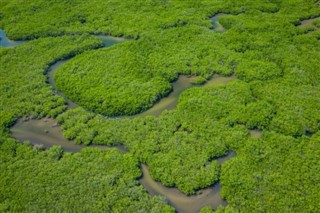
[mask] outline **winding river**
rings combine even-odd
[[[221,185],[218,183],[210,187],[198,191],[196,195],[188,196],[180,192],[178,189],[166,187],[159,182],[154,181],[150,175],[147,165],[141,165],[141,170],[143,174],[139,181],[151,195],[163,195],[167,200],[169,204],[175,207],[176,211],[179,212],[189,213],[198,212],[203,206],[211,206],[216,209],[219,205],[226,205],[226,201],[220,197]],[[21,141],[30,141],[31,144],[36,145],[36,144],[41,145],[45,148],[48,148],[54,145],[59,145],[66,151],[73,152],[77,152],[86,147],[85,145],[78,145],[64,138],[61,127],[52,119],[30,120],[25,121],[21,119],[10,129],[10,131],[13,137]],[[159,116],[162,111],[174,109],[177,106],[179,94],[186,89],[196,86],[191,83],[194,77],[190,76],[180,75],[176,82],[172,83],[173,90],[167,97],[163,98],[150,109],[135,116],[141,116],[148,115]],[[79,106],[70,100],[56,89],[53,77],[54,73],[58,70],[60,66],[67,62],[67,60],[57,62],[50,67],[47,73],[48,79],[48,83],[52,86],[54,93],[55,93],[65,98],[69,108],[74,108]],[[211,79],[204,84],[203,87],[210,87],[220,85],[224,85],[235,79],[235,76],[227,77],[215,75]],[[6,37],[4,32],[0,29],[1,42],[0,46],[5,47],[14,47],[26,43],[26,41],[11,41]],[[99,37],[106,47],[125,41],[125,39],[99,35],[96,37]],[[100,149],[111,149],[116,148],[123,152],[129,151],[123,146],[110,147],[94,145],[90,147],[96,147]],[[221,164],[235,155],[234,151],[229,153],[229,154],[216,160]],[[218,18],[214,17],[210,20],[214,23],[218,23]],[[219,25],[217,24],[216,29],[219,33]]]
[[[153,180],[147,166],[148,165],[141,165],[142,176],[139,180],[140,184],[143,185],[148,192],[153,195],[161,195],[165,197],[169,204],[175,208],[177,212],[190,213],[198,212],[202,208],[205,206],[209,206],[216,208],[220,205],[226,205],[226,201],[220,197],[221,185],[218,183],[210,187],[198,191],[196,195],[188,196],[180,192],[178,189],[166,187],[162,184]],[[49,148],[54,145],[59,145],[66,151],[75,153],[86,147],[85,145],[79,145],[64,138],[62,132],[61,128],[54,119],[27,120],[25,121],[20,119],[10,130],[13,137],[21,141],[28,141],[33,145],[43,145],[44,148]],[[124,153],[129,151],[123,146],[110,147],[94,145],[89,147],[94,147],[107,150],[116,148]],[[234,152],[229,152],[226,156],[216,159],[221,164],[228,160],[236,155]]]
[[[165,110],[171,110],[175,108],[178,103],[180,93],[187,89],[192,87],[196,87],[197,85],[192,84],[192,81],[195,77],[192,76],[180,75],[176,81],[171,84],[173,89],[171,93],[167,96],[161,99],[157,102],[149,109],[141,113],[129,117],[143,116],[150,115],[154,116],[158,116]],[[67,60],[59,61],[52,65],[49,69],[47,73],[49,83],[53,89],[54,92],[65,99],[70,109],[73,109],[79,106],[79,105],[73,102],[65,96],[56,88],[53,76],[63,64],[67,63],[70,59]],[[222,76],[216,74],[202,86],[205,87],[210,87],[214,86],[225,85],[229,82],[236,79],[235,75],[229,76]]]

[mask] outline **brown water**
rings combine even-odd
[[[176,81],[172,83],[173,91],[167,96],[163,98],[153,105],[153,107],[141,113],[135,115],[130,117],[151,115],[154,116],[158,116],[165,110],[171,110],[175,108],[178,102],[179,96],[183,91],[189,88],[197,86],[192,84],[192,80],[196,77],[192,76],[180,75]],[[60,92],[56,88],[55,83],[53,77],[60,67],[71,59],[67,60],[59,61],[52,65],[49,69],[47,73],[48,79],[49,84],[52,86],[54,93],[58,94],[59,96],[64,97],[70,109],[73,109],[80,106],[66,97]],[[223,76],[215,74],[212,78],[203,85],[203,87],[210,87],[214,86],[225,85],[229,82],[236,79],[235,75],[231,76]]]
[[[231,81],[235,80],[236,78],[236,76],[235,75],[229,76],[223,76],[216,74],[213,77],[203,85],[203,87],[210,87],[217,86],[226,85]]]
[[[163,195],[166,199],[170,205],[174,206],[177,212],[190,213],[195,213],[200,211],[200,209],[206,206],[210,206],[215,209],[220,205],[224,206],[228,203],[220,197],[221,188],[221,184],[219,182],[210,187],[203,189],[198,191],[196,195],[188,196],[184,194],[176,188],[165,187],[162,183],[153,180],[150,174],[148,166],[142,163],[141,168],[143,175],[139,181],[146,189],[150,194],[155,195]],[[236,156],[236,152],[230,151],[228,154],[222,157],[215,159],[221,164],[225,163],[228,160]]]
[[[149,169],[146,164],[142,164],[141,169],[143,173],[143,177],[139,181],[146,189],[150,194],[155,195],[162,195],[165,197],[169,204],[175,207],[176,211],[180,213],[194,213],[199,212],[200,209],[206,206],[210,206],[216,209],[220,205],[226,206],[226,200],[221,199],[220,195],[221,187],[220,182],[211,187],[198,191],[197,195],[188,196],[180,192],[178,189],[174,188],[165,187],[164,185],[159,182],[154,181],[150,175]]]
[[[175,109],[178,103],[179,95],[185,90],[192,87],[196,87],[199,85],[195,85],[191,83],[192,81],[195,77],[189,77],[184,75],[180,75],[177,81],[173,83],[172,82],[173,90],[168,96],[163,98],[158,102],[151,108],[146,111],[136,115],[134,116],[142,116],[149,115],[158,116],[165,110],[170,110]],[[215,74],[210,80],[205,83],[202,87],[210,87],[222,85],[226,85],[229,82],[237,78],[234,76],[227,77]]]
[[[212,27],[214,31],[218,33],[222,33],[225,32],[226,29],[219,23],[219,19],[223,16],[227,15],[228,14],[219,13],[217,14],[211,18],[210,19],[212,23]]]
[[[221,185],[218,183],[210,187],[198,191],[196,195],[188,196],[180,192],[178,189],[166,187],[162,184],[153,180],[146,165],[142,165],[141,168],[143,175],[139,180],[139,181],[151,195],[162,195],[167,199],[169,204],[175,208],[177,212],[190,213],[198,212],[202,208],[206,206],[211,206],[216,209],[220,205],[226,205],[226,201],[220,197]],[[32,145],[42,144],[44,148],[49,148],[54,145],[59,145],[66,151],[73,152],[77,152],[86,147],[85,145],[74,144],[74,142],[68,140],[63,137],[62,130],[55,120],[51,119],[43,119],[39,120],[29,120],[27,121],[19,120],[10,130],[13,137],[21,141],[29,140]],[[107,149],[116,148],[124,153],[129,151],[123,146],[110,147],[93,145],[89,147],[95,147],[101,149]],[[234,152],[229,152],[226,156],[216,159],[221,164],[228,160],[236,155]]]
[[[30,141],[31,144],[36,145],[36,144],[41,145],[45,148],[49,148],[54,145],[60,145],[65,151],[72,152],[78,152],[82,149],[89,146],[83,145],[79,145],[63,137],[63,132],[61,128],[54,119],[41,119],[39,120],[30,120],[26,121],[20,120],[10,129],[11,135],[16,139],[20,141]],[[96,147],[102,149],[109,149],[112,147],[94,145],[90,145],[90,147]],[[116,146],[114,147],[123,152],[129,151],[123,146]]]
[[[176,81],[172,83],[173,90],[168,96],[163,98],[155,104],[154,103],[153,107],[143,112],[136,115],[134,116],[144,116],[149,115],[158,116],[165,110],[171,110],[175,108],[178,102],[178,100],[180,93],[187,89],[193,87],[194,85],[190,82],[196,77],[189,77],[185,75],[180,75],[177,81]]]
[[[300,28],[309,26],[313,25],[313,23],[312,25],[313,21],[318,20],[320,20],[320,17],[315,17],[317,18],[308,19],[301,21],[300,25],[297,26],[300,27]]]

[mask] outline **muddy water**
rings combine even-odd
[[[168,96],[163,98],[155,104],[154,103],[153,107],[141,113],[137,114],[131,117],[151,115],[154,116],[158,116],[165,110],[171,110],[175,108],[178,102],[179,97],[180,93],[187,89],[196,86],[191,83],[195,77],[192,77],[184,75],[180,75],[177,81],[173,82],[172,85],[173,90]],[[53,77],[54,75],[62,65],[70,60],[63,60],[56,63],[52,65],[47,73],[49,83],[52,87],[54,92],[60,96],[65,98],[69,108],[73,109],[80,106],[73,102],[57,90]],[[227,77],[218,75],[216,74],[208,81],[202,87],[209,87],[221,85],[225,85],[236,78],[235,76],[231,76]]]
[[[313,25],[313,23],[312,25],[313,21],[318,20],[320,20],[320,17],[315,17],[317,18],[308,19],[301,21],[300,25],[297,26],[300,27],[305,27]]]
[[[43,145],[44,148],[49,148],[54,145],[60,145],[65,151],[72,152],[77,152],[88,146],[83,145],[79,145],[63,137],[63,132],[61,128],[54,119],[43,119],[39,120],[31,120],[27,121],[19,120],[10,130],[12,136],[18,140],[23,141],[30,141],[31,144],[36,145],[36,144]],[[96,147],[102,149],[108,149],[111,147],[103,146],[93,145],[89,147]],[[114,146],[123,152],[127,152],[124,146]]]
[[[227,14],[219,13],[217,14],[211,18],[210,19],[212,23],[212,27],[215,32],[219,33],[223,33],[225,30],[225,28],[219,23],[219,19],[223,16],[224,16]]]
[[[26,41],[13,41],[8,39],[5,33],[1,28],[0,30],[0,47],[15,47],[20,45],[26,43]]]
[[[205,206],[211,206],[216,209],[220,205],[226,205],[226,201],[220,198],[221,185],[218,183],[212,186],[197,192],[198,195],[188,196],[180,192],[178,189],[166,187],[159,182],[154,181],[150,175],[147,165],[142,165],[141,168],[143,175],[139,181],[151,195],[162,195],[167,199],[168,203],[174,207],[177,212],[190,213],[195,213]],[[13,137],[21,141],[30,141],[32,145],[41,144],[46,148],[49,148],[54,145],[59,145],[66,151],[73,152],[77,152],[86,147],[85,145],[78,145],[73,142],[68,140],[63,137],[62,130],[55,120],[51,119],[43,119],[39,120],[29,120],[27,121],[19,120],[10,130]],[[226,156],[216,159],[221,164],[228,160],[236,155],[234,152],[229,152]],[[123,152],[129,151],[124,146],[116,146],[117,149]],[[100,149],[109,149],[112,147],[102,146],[89,146],[92,147],[96,147]]]
[[[141,184],[145,187],[148,192],[153,195],[163,195],[166,199],[170,205],[174,206],[178,213],[194,213],[199,212],[200,209],[206,206],[210,206],[216,209],[220,205],[226,206],[226,200],[221,199],[220,195],[221,187],[220,182],[211,187],[198,191],[197,195],[188,196],[180,192],[178,189],[174,188],[165,187],[159,182],[154,181],[150,175],[149,168],[144,164],[140,167],[143,173],[143,177],[139,180]]]
[[[214,160],[217,160],[221,165],[230,159],[236,156],[236,153],[232,151],[230,151],[227,153],[228,154],[224,156],[216,159]]]
[[[160,101],[153,105],[153,107],[144,112],[141,113],[134,116],[144,116],[149,115],[158,116],[165,110],[171,110],[175,108],[178,102],[178,100],[180,93],[184,91],[184,90],[193,86],[194,85],[190,82],[195,78],[193,77],[189,77],[184,75],[180,75],[177,81],[173,82],[172,85],[173,90],[168,96],[161,99]]]
[[[235,80],[236,78],[236,76],[235,75],[229,76],[223,76],[216,74],[213,77],[203,85],[203,87],[211,87],[215,86],[226,85],[231,81]]]
[[[156,195],[161,195],[165,197],[169,204],[176,208],[177,213],[194,213],[198,212],[202,208],[206,206],[210,206],[216,210],[220,205],[224,206],[228,203],[221,198],[220,194],[221,190],[221,184],[217,183],[214,185],[205,189],[199,190],[196,195],[188,196],[179,191],[177,188],[172,188],[164,186],[162,183],[153,180],[150,174],[148,166],[142,163],[141,168],[143,175],[139,182],[145,187],[149,194]],[[220,164],[224,163],[228,160],[236,156],[236,152],[230,151],[227,155],[216,159]]]

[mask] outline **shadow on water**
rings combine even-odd
[[[0,47],[15,47],[23,44],[27,42],[28,41],[13,41],[8,39],[5,33],[1,28],[0,30]]]

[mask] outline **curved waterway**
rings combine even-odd
[[[172,92],[167,96],[161,99],[153,105],[153,107],[141,113],[137,114],[131,117],[150,115],[158,116],[165,110],[171,110],[175,108],[177,104],[180,93],[189,88],[196,86],[191,83],[195,77],[193,76],[180,75],[176,81],[172,83]],[[63,64],[67,63],[70,59],[59,61],[50,66],[46,73],[48,77],[48,82],[51,86],[54,93],[64,98],[67,104],[69,109],[73,109],[80,106],[69,99],[61,92],[57,89],[54,80],[53,76]],[[227,77],[218,75],[216,74],[208,81],[202,87],[208,87],[222,85],[226,85],[230,81],[234,80],[237,77],[233,76]],[[103,42],[105,48],[109,47],[116,44],[126,41],[125,38],[116,37],[101,35],[94,35],[97,37]],[[0,28],[0,43],[2,47],[14,47],[25,43],[28,41],[12,41],[7,38],[4,31]],[[213,24],[213,28],[218,32],[221,30],[221,26],[218,21],[220,17],[227,14],[220,13],[211,18]]]
[[[320,20],[320,17],[315,17],[317,18],[307,19],[306,19],[302,21],[301,22],[298,26],[299,28],[300,26],[300,28],[309,26],[313,25],[313,21]]]
[[[219,13],[210,18],[212,25],[213,30],[218,33],[222,33],[226,31],[226,29],[219,23],[219,19],[224,16],[228,14],[220,13]]]
[[[150,175],[149,169],[146,164],[142,164],[141,168],[143,175],[139,182],[145,187],[149,194],[156,195],[164,195],[169,204],[175,207],[176,211],[180,213],[194,213],[199,212],[202,208],[206,206],[210,206],[215,209],[222,204],[224,206],[228,203],[220,197],[221,185],[219,182],[211,187],[204,189],[198,191],[196,195],[188,196],[182,193],[176,188],[171,188],[163,186],[164,185],[159,182],[154,181]]]
[[[176,81],[172,83],[173,90],[168,96],[164,97],[157,102],[149,109],[141,113],[129,117],[144,116],[150,115],[154,116],[158,116],[165,110],[170,110],[175,109],[178,103],[179,95],[185,90],[192,87],[196,87],[197,85],[192,84],[192,80],[196,77],[192,76],[180,75]],[[65,99],[70,109],[74,109],[75,108],[80,106],[69,99],[62,93],[57,90],[54,80],[54,75],[63,64],[67,63],[71,59],[59,61],[52,65],[47,72],[48,82],[52,87],[54,92]],[[212,78],[205,83],[202,87],[210,87],[222,85],[226,85],[229,82],[236,79],[235,75],[229,76],[223,76],[215,74]]]
[[[23,44],[27,42],[28,41],[13,41],[7,38],[6,34],[5,33],[1,28],[0,31],[0,47],[15,47]]]
[[[12,136],[16,139],[20,141],[29,141],[33,145],[43,145],[44,148],[49,148],[54,145],[59,145],[66,151],[75,153],[88,146],[76,144],[74,142],[67,139],[63,136],[63,132],[61,128],[54,119],[49,119],[31,120],[25,121],[20,119],[10,130]],[[95,147],[101,149],[105,149],[116,148],[123,152],[129,151],[123,146],[117,146],[111,147],[99,145],[90,145],[90,147]]]
[[[196,195],[188,196],[180,192],[178,189],[166,187],[159,182],[154,181],[150,175],[148,167],[142,164],[141,168],[143,175],[139,181],[151,195],[161,195],[165,197],[170,205],[171,205],[175,208],[177,212],[190,213],[198,212],[202,208],[205,206],[211,206],[216,209],[219,205],[226,205],[226,201],[220,198],[221,185],[218,183],[210,187],[198,191]],[[23,141],[28,141],[34,145],[43,145],[44,148],[49,148],[54,145],[59,145],[66,151],[73,152],[77,152],[86,147],[85,145],[79,145],[63,137],[62,130],[55,120],[51,119],[42,119],[40,120],[27,120],[29,121],[20,120],[10,129],[12,136],[18,140]],[[156,116],[160,115],[164,110],[170,110],[176,107],[180,93],[186,89],[196,86],[191,83],[194,77],[180,75],[176,82],[172,83],[173,90],[167,97],[163,98],[148,110],[135,116],[153,115]],[[47,72],[49,84],[52,86],[54,92],[65,99],[69,108],[74,108],[79,106],[74,103],[57,90],[53,78],[54,73],[65,63],[70,59],[67,60],[59,61],[52,65]],[[234,80],[236,76],[227,77],[215,75],[211,79],[204,84],[203,87],[209,87],[221,85],[225,85],[230,81]],[[108,36],[97,35],[99,37],[106,47],[125,41],[125,39]],[[11,41],[7,38],[2,30],[0,30],[1,40],[1,46],[7,46],[12,47],[20,45],[27,41]],[[92,145],[89,147],[95,147],[101,149],[107,149],[116,148],[124,153],[129,151],[123,146],[112,147]],[[216,159],[221,164],[235,155],[234,151],[229,153],[229,154],[223,157]],[[215,17],[218,24],[218,17],[224,15],[222,14]],[[219,31],[218,25],[215,29]]]
[[[218,183],[210,187],[198,191],[196,195],[188,196],[180,192],[178,189],[166,187],[162,184],[153,180],[147,166],[143,164],[141,166],[142,176],[139,181],[151,195],[161,195],[165,197],[169,204],[175,208],[178,213],[195,213],[205,206],[209,206],[216,208],[220,205],[226,205],[226,201],[220,197],[221,185]],[[46,148],[49,148],[54,145],[59,145],[66,151],[73,152],[77,152],[86,147],[85,145],[80,145],[68,140],[63,137],[62,130],[55,120],[51,119],[42,119],[40,120],[19,120],[10,130],[13,137],[21,141],[29,140],[31,144],[36,145],[36,144],[41,145]],[[234,152],[229,152],[226,156],[216,159],[221,164],[228,160],[236,155]],[[123,146],[110,147],[104,146],[96,146],[89,146],[101,149],[107,149],[116,148],[123,152],[129,151]]]

